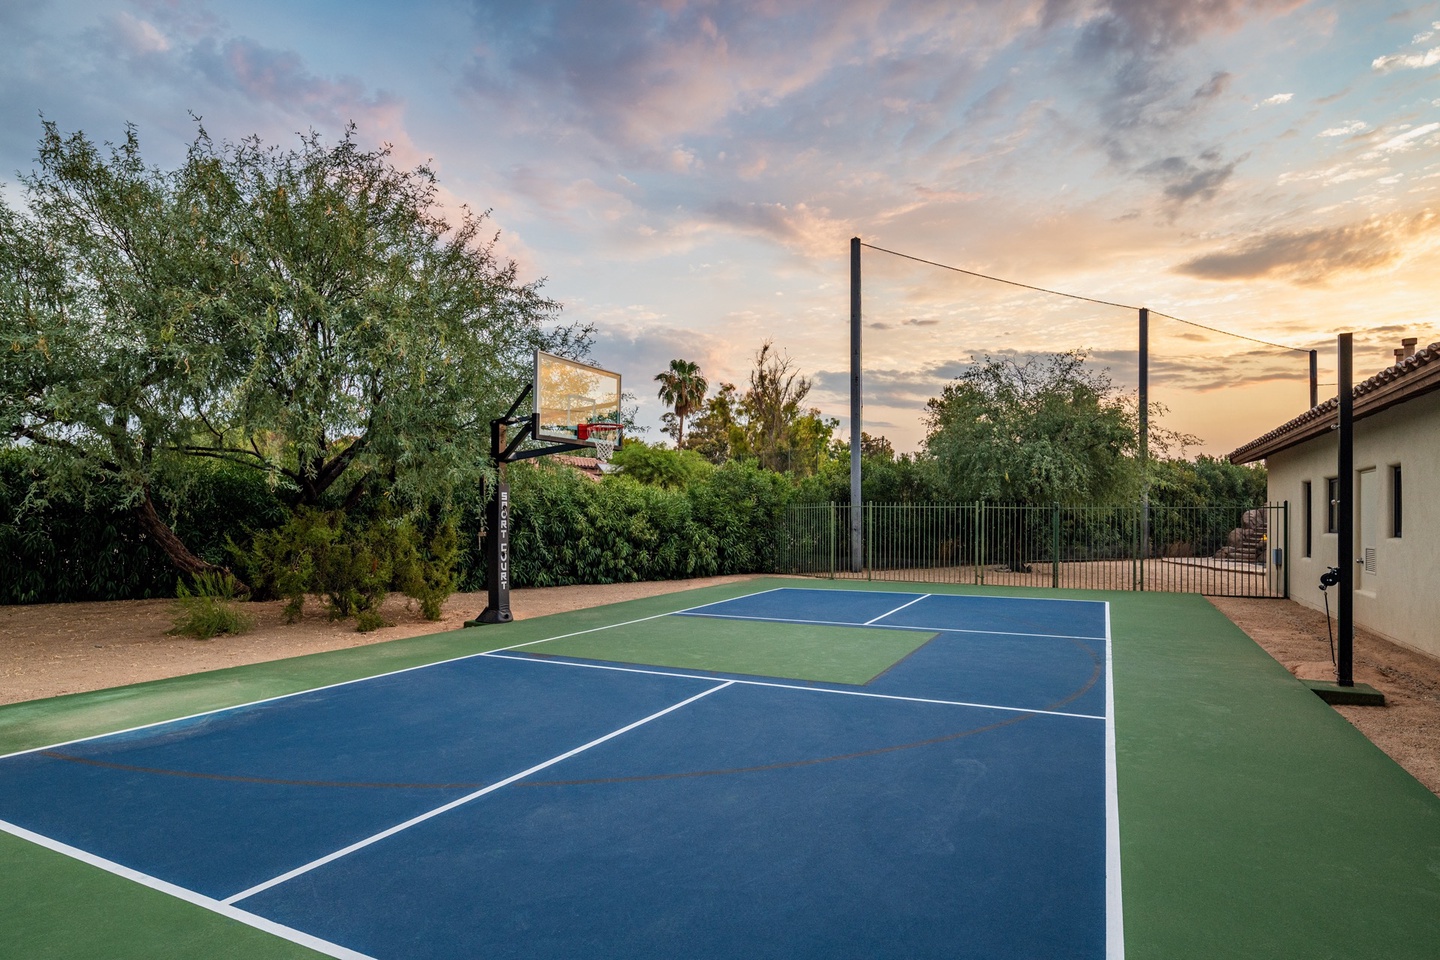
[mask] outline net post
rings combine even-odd
[[[1355,566],[1354,557],[1354,511],[1353,392],[1353,333],[1342,333],[1337,338],[1339,406],[1339,437],[1337,464],[1338,485],[1337,520],[1337,563],[1340,578],[1339,587],[1337,684],[1342,687],[1353,687],[1354,589]]]
[[[861,506],[863,500],[861,465],[862,411],[863,405],[861,319],[861,239],[853,236],[850,243],[850,341],[851,345],[850,396],[851,405],[850,414],[851,438],[850,460],[851,518],[850,528],[851,546],[851,573],[859,573],[863,559],[863,540]]]
[[[1139,338],[1138,363],[1139,425],[1139,449],[1141,469],[1141,515],[1139,560],[1140,590],[1144,589],[1145,564],[1148,556],[1150,515],[1148,494],[1149,486],[1148,364],[1149,346],[1149,308],[1140,307],[1138,312]]]

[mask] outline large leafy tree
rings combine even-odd
[[[983,500],[1021,503],[1090,503],[1111,501],[1134,493],[1138,477],[1133,456],[1137,449],[1137,426],[1133,405],[1126,403],[1106,374],[1088,369],[1083,351],[1034,356],[1021,362],[1008,357],[983,357],[928,403],[925,451],[936,469],[936,483],[945,496],[964,501]]]
[[[332,146],[312,133],[291,150],[266,146],[256,139],[217,146],[201,129],[180,169],[166,172],[144,166],[133,128],[121,144],[102,151],[79,132],[68,137],[46,123],[36,172],[24,179],[29,209],[0,218],[0,341],[9,347],[0,375],[0,432],[49,458],[53,483],[104,484],[116,490],[181,571],[208,569],[167,528],[150,495],[156,477],[181,457],[211,457],[263,471],[291,506],[344,506],[372,494],[404,509],[430,506],[476,484],[485,470],[489,422],[519,390],[533,348],[584,356],[589,328],[555,324],[558,308],[497,255],[483,217],[465,211],[454,225],[440,211],[436,177],[426,166],[405,172],[392,165],[388,149],[362,150],[352,128]]]
[[[677,450],[685,447],[684,433],[685,419],[704,402],[708,382],[701,372],[697,363],[680,359],[672,359],[667,370],[655,376],[655,381],[659,383],[658,397],[673,409],[677,423],[675,433]]]

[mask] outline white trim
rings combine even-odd
[[[1110,607],[1107,601],[1105,611],[1106,633],[1106,715],[1105,719],[1106,829],[1106,960],[1124,960],[1123,899],[1122,895],[1119,823],[1117,758],[1113,666],[1113,645],[1110,620]]]
[[[566,760],[732,685],[733,681],[724,681],[706,690],[602,736],[427,812],[405,821],[231,896],[221,902],[231,905],[358,851],[375,843],[502,788],[508,785]]]
[[[865,622],[862,626],[869,626],[882,619],[900,611],[931,596],[931,594],[923,594],[906,603],[870,620]]]
[[[302,946],[341,960],[375,960],[370,956],[330,942],[160,879],[10,823],[0,819],[0,830],[55,852],[108,872]]]
[[[732,679],[728,682],[738,685],[793,690],[813,693],[834,694],[895,701],[955,706],[1019,713],[1096,720],[1105,720],[1106,716],[990,704],[883,694],[870,692],[745,679]],[[715,680],[713,676],[653,670],[602,663],[586,662],[548,657],[542,658],[507,656],[497,651],[487,655],[495,658],[551,666],[562,666],[698,680]]]
[[[672,615],[699,618],[740,620],[853,628],[905,630],[938,633],[960,633],[986,635],[1098,641],[1106,640],[1105,636],[1060,635],[989,630],[978,630],[938,626],[920,626],[880,624],[859,624],[851,622],[769,617],[698,613],[688,611],[677,611]]]

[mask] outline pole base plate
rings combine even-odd
[[[508,623],[513,621],[513,617],[508,607],[496,610],[487,607],[479,616],[472,620],[465,621],[463,627],[471,627],[489,624]]]
[[[1341,686],[1334,681],[1302,680],[1303,684],[1323,700],[1332,705],[1385,706],[1385,699],[1383,693],[1367,684],[1356,683],[1351,686]]]

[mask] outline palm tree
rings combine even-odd
[[[657,396],[673,409],[678,421],[677,450],[684,447],[684,422],[686,417],[703,402],[709,384],[701,374],[698,364],[680,359],[670,361],[669,370],[656,375],[654,379],[661,384]]]

